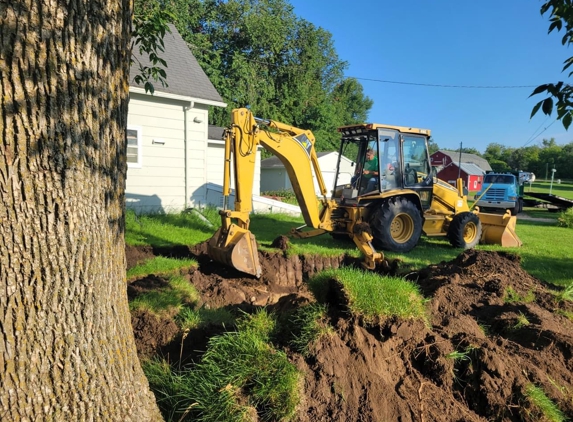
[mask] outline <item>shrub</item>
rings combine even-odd
[[[568,208],[567,210],[560,213],[558,220],[558,226],[560,227],[573,228],[573,208]]]

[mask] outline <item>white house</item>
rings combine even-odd
[[[167,87],[154,82],[155,91],[153,95],[145,93],[144,89],[132,81],[138,73],[138,60],[145,65],[150,64],[142,57],[138,57],[131,69],[130,98],[128,114],[128,148],[127,153],[128,167],[126,187],[126,206],[139,212],[180,211],[189,207],[199,207],[209,204],[220,206],[222,199],[224,153],[223,128],[208,126],[209,107],[226,107],[226,105],[174,26],[170,25],[171,32],[164,36],[165,51],[161,55],[167,62]],[[259,170],[257,166],[254,194],[259,194]],[[215,189],[217,193],[209,192],[210,187]]]
[[[263,192],[286,190],[292,190],[292,185],[284,166],[278,157],[271,157],[261,161],[261,176],[260,191]],[[328,192],[327,196],[330,196],[334,187],[337,163],[339,154],[336,152],[318,152],[317,155],[320,168]],[[340,164],[340,174],[337,184],[349,183],[354,172],[353,162],[344,156],[342,156]],[[316,195],[321,195],[316,177],[314,174],[313,179]]]

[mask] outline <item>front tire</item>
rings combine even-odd
[[[447,236],[452,246],[465,249],[470,249],[474,247],[478,244],[482,234],[482,226],[478,216],[471,212],[463,212],[454,216],[452,222],[450,223]]]
[[[374,211],[370,219],[370,225],[373,236],[373,243],[375,247],[385,250],[402,253],[408,252],[416,246],[421,236],[423,224],[421,214],[419,210],[414,203],[404,198],[399,197],[395,197],[390,199]]]

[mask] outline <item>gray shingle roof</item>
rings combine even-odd
[[[152,81],[157,92],[162,92],[223,103],[224,101],[215,88],[191,52],[189,48],[173,24],[168,25],[172,33],[166,33],[164,39],[165,52],[159,52],[159,56],[167,62],[167,66],[166,70],[167,76],[166,80],[168,87],[163,87],[160,82]],[[134,62],[131,67],[130,72],[130,86],[143,88],[143,85],[137,85],[134,81],[134,77],[139,73],[139,69],[138,59],[143,65],[150,66],[148,58],[141,56],[136,45],[133,50]]]
[[[471,175],[482,175],[486,172],[483,170],[478,166],[472,163],[461,163],[461,168],[466,174]]]
[[[476,165],[483,170],[486,171],[492,170],[492,169],[487,160],[474,154],[464,153],[461,154],[461,160],[460,159],[460,155],[459,151],[440,150],[440,152],[450,157],[453,163],[457,163],[461,161],[462,163],[472,163]]]

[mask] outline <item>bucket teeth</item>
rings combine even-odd
[[[208,242],[208,255],[214,260],[223,264],[234,268],[242,272],[253,275],[259,279],[262,273],[259,260],[255,236],[248,230],[243,229],[233,223],[226,232],[221,227]]]

